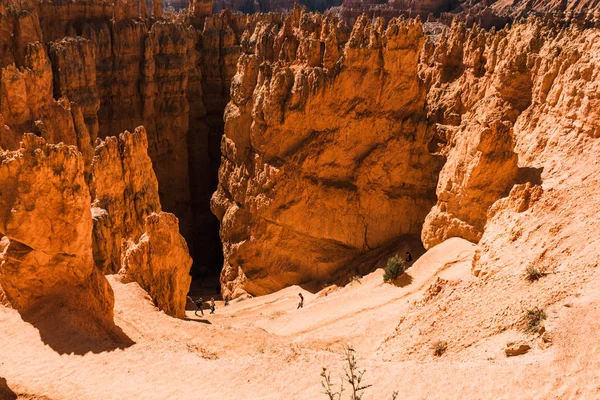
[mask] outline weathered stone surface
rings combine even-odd
[[[135,281],[150,294],[158,308],[174,317],[183,318],[185,314],[186,295],[188,291],[191,280],[189,273],[192,263],[185,240],[179,233],[178,219],[172,214],[163,212],[150,214],[145,220],[144,233],[137,243],[131,240],[126,243],[122,254],[122,268],[120,272],[125,277],[124,281]]]
[[[419,235],[423,219],[434,200],[434,184],[441,162],[427,150],[433,134],[424,116],[425,93],[417,77],[419,50],[424,38],[420,23],[394,21],[386,29],[381,21],[371,24],[366,18],[359,21],[350,35],[335,19],[304,13],[298,9],[279,28],[277,24],[259,23],[245,44],[232,85],[232,100],[226,111],[219,188],[213,196],[212,209],[220,219],[225,258],[222,280],[228,294],[241,287],[252,294],[263,294],[291,284],[328,278],[355,257],[386,245],[404,235]],[[323,66],[324,50],[340,56],[330,69]]]
[[[190,231],[190,201],[188,152],[186,139],[189,128],[189,104],[186,94],[190,69],[196,68],[195,42],[193,29],[169,22],[159,22],[153,25],[145,40],[142,94],[143,104],[143,112],[141,116],[143,121],[153,121],[148,125],[148,152],[154,163],[154,169],[160,183],[159,191],[164,209],[175,213],[186,223],[181,232],[187,235]]]
[[[505,349],[505,353],[507,357],[517,356],[525,354],[532,348],[529,344],[522,342],[509,342],[508,344],[507,342],[507,346]]]
[[[26,126],[31,128],[34,121],[40,118],[52,99],[52,69],[42,43],[37,42],[26,45],[27,52],[23,60],[22,68],[18,68],[14,63],[2,69],[0,76],[0,111],[6,124],[14,128]]]
[[[11,306],[24,313],[40,304],[62,304],[82,314],[87,314],[86,321],[97,321],[98,325],[92,324],[91,329],[100,329],[111,326],[113,315],[113,293],[108,283],[95,267],[92,256],[92,220],[90,210],[90,195],[84,179],[84,162],[76,148],[71,146],[46,144],[45,140],[32,134],[25,134],[20,150],[2,153],[0,168],[0,233],[3,237],[0,260],[0,283]]]
[[[49,54],[53,69],[54,95],[58,97],[65,97],[80,106],[92,141],[97,137],[99,128],[97,113],[100,107],[100,101],[96,84],[96,60],[97,46],[92,42],[81,37],[66,38],[51,44]]]
[[[489,208],[497,200],[507,195],[520,178],[513,127],[518,117],[531,104],[532,79],[528,64],[529,54],[535,54],[535,42],[505,41],[505,32],[487,35],[477,28],[468,32],[463,24],[454,24],[447,37],[441,39],[432,55],[424,54],[425,62],[432,67],[425,66],[422,75],[432,88],[428,94],[430,113],[437,116],[440,123],[437,128],[446,143],[439,151],[448,158],[440,174],[437,191],[438,201],[426,219],[421,238],[427,249],[453,236],[461,237],[477,243],[483,234]],[[487,54],[487,63],[482,62]]]
[[[0,116],[0,150],[15,150],[19,148],[19,142],[21,138],[21,135],[13,131],[4,123],[3,118],[1,113]]]
[[[478,121],[466,130],[457,132],[455,146],[450,153],[438,180],[438,202],[427,218],[423,227],[422,239],[426,248],[430,248],[452,237],[462,237],[473,242],[478,242],[483,232],[487,218],[488,209],[496,200],[506,195],[508,190],[515,184],[518,176],[517,156],[514,152],[514,138],[509,124],[498,122]]]
[[[148,152],[152,160],[160,186],[160,194],[164,209],[176,213],[181,219],[181,230],[199,256],[196,275],[217,268],[221,265],[217,221],[209,210],[210,197],[217,184],[217,172],[220,160],[220,140],[223,130],[222,113],[229,99],[229,86],[235,72],[241,36],[246,26],[266,16],[249,17],[228,13],[210,18],[211,22],[204,25],[212,2],[195,1],[192,14],[183,14],[172,20],[137,20],[138,2],[121,0],[117,2],[68,1],[59,3],[44,0],[33,3],[19,3],[0,10],[0,67],[8,69],[0,75],[4,82],[0,86],[0,114],[11,135],[1,135],[0,146],[16,149],[22,133],[33,132],[54,143],[76,144],[85,155],[87,175],[93,152],[90,142],[144,125],[148,135]],[[149,8],[139,4],[139,12],[145,17]],[[210,103],[208,114],[205,99]]]
[[[19,66],[23,64],[27,51],[28,44],[42,41],[42,31],[38,15],[33,8],[24,7],[24,3],[13,2],[10,5],[0,2],[0,68],[4,68],[12,64]]]
[[[146,217],[154,212],[161,212],[161,206],[158,194],[158,185],[147,150],[148,145],[146,131],[142,126],[131,133],[127,131],[116,137],[109,137],[97,144],[91,170],[92,178],[90,185],[92,198],[92,214],[94,222],[93,237],[93,247],[94,259],[98,268],[105,273],[117,273],[121,267],[121,241],[130,239],[137,241],[143,232]]]

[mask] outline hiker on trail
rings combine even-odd
[[[229,303],[229,297],[230,296],[226,295],[224,297],[224,306],[227,306]]]
[[[203,305],[203,300],[200,296],[196,301],[195,303],[196,307],[195,314],[197,316],[199,315],[197,313],[199,309],[203,317],[204,315],[202,307]]]
[[[299,296],[297,309],[303,308],[304,297],[303,296],[300,292],[298,295]]]
[[[204,316],[202,308],[203,300],[200,296],[195,302],[190,296],[186,296],[190,301],[196,305],[195,315],[198,316],[197,312],[200,311],[202,315],[203,316]]]
[[[215,312],[215,303],[214,298],[211,298],[210,301],[210,307],[211,311],[210,314],[214,314]]]
[[[410,253],[407,250],[405,259],[406,263],[410,264],[410,263],[413,259]]]

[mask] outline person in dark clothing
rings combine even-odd
[[[406,263],[410,264],[411,263],[413,259],[410,253],[407,250],[405,258]]]
[[[204,316],[202,308],[203,303],[203,299],[202,298],[198,298],[195,302],[191,297],[187,296],[188,299],[196,305],[195,315],[198,316],[197,312],[200,311],[202,315],[203,316]]]
[[[227,306],[229,303],[229,297],[230,296],[226,295],[224,297],[224,306]]]
[[[210,303],[210,307],[211,311],[210,314],[214,314],[215,312],[215,303],[214,298],[211,298]]]
[[[299,296],[297,309],[303,308],[303,304],[304,300],[303,296],[300,292],[298,295]]]

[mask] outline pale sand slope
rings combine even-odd
[[[109,277],[116,296],[116,322],[136,344],[119,349],[110,343],[78,343],[76,338],[61,338],[62,347],[47,339],[55,349],[41,341],[38,329],[23,321],[16,311],[0,307],[0,375],[15,394],[28,393],[55,399],[325,399],[320,386],[322,365],[329,367],[335,377],[341,372],[340,344],[350,342],[357,350],[359,362],[367,370],[366,381],[375,385],[365,393],[365,399],[389,399],[395,389],[401,399],[450,398],[600,398],[600,308],[600,277],[596,273],[579,295],[548,310],[549,318],[546,324],[553,337],[553,346],[543,350],[535,346],[539,339],[509,330],[487,338],[468,348],[453,349],[450,342],[448,352],[440,358],[430,356],[400,361],[389,349],[402,345],[393,341],[400,320],[421,307],[437,307],[434,301],[424,301],[424,293],[439,276],[458,286],[473,285],[470,269],[475,246],[460,239],[451,239],[422,256],[397,285],[382,284],[382,269],[339,289],[329,287],[315,295],[295,286],[267,296],[236,302],[225,308],[218,304],[217,315],[208,315],[200,321],[188,310],[188,321],[173,319],[156,310],[145,293],[135,283],[124,285],[115,276]],[[515,337],[525,337],[534,347],[528,354],[508,359],[502,354],[506,341]],[[297,292],[305,294],[306,304],[303,310],[295,310]],[[445,332],[436,332],[436,337],[443,337]],[[393,346],[382,345],[387,339]]]

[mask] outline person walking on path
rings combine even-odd
[[[413,259],[411,254],[407,250],[405,259],[406,263],[410,265],[410,263],[411,263]]]
[[[214,298],[211,298],[210,301],[210,307],[211,311],[210,314],[214,314],[215,312],[215,303]]]
[[[200,311],[202,315],[203,316],[204,316],[202,307],[203,301],[203,300],[200,296],[195,302],[191,297],[187,296],[188,299],[193,302],[196,306],[195,315],[198,316],[197,312]]]
[[[303,296],[300,292],[298,295],[299,296],[297,309],[303,308],[304,297]]]

